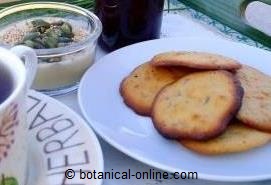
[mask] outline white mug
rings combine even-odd
[[[35,76],[37,68],[37,57],[33,49],[23,46],[16,46],[8,50],[0,47],[0,185],[25,185],[27,180],[27,133],[26,110],[26,99],[27,91],[30,87]]]

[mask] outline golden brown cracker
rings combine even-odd
[[[167,86],[158,94],[153,104],[152,117],[155,128],[164,136],[168,138],[174,138],[172,139],[181,138],[203,140],[209,139],[215,137],[223,132],[230,121],[239,109],[243,93],[240,84],[232,74],[226,71],[219,70],[221,71],[215,71],[199,72],[188,75],[180,79],[174,83]]]
[[[254,68],[245,65],[239,70],[238,70],[236,74],[241,83],[244,90],[244,96],[241,108],[237,115],[237,118],[247,125],[256,129],[263,130],[261,131],[271,132],[271,77],[261,72]]]
[[[213,139],[207,141],[185,140],[180,140],[180,143],[189,149],[190,149],[198,153],[209,155],[217,155],[222,154],[242,152],[255,148],[259,147],[267,143],[271,140],[271,134],[263,132],[247,127],[241,123],[237,121],[233,121],[228,127],[225,132],[221,135]]]
[[[181,66],[200,69],[217,70],[215,69],[231,70],[235,70],[241,68],[241,64],[237,61],[228,57],[222,56],[223,55],[214,54],[203,52],[195,52],[180,51],[176,52],[167,52],[159,54],[153,57],[151,61],[151,64],[155,66]]]
[[[128,76],[122,81],[120,88],[120,92],[123,98],[125,103],[137,113],[141,115],[150,115],[153,101],[158,92],[166,85],[173,82],[183,76],[191,72],[193,70],[182,68],[175,69],[160,67],[156,67],[151,65],[147,62],[139,66]]]

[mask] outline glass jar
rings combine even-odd
[[[63,3],[45,2],[37,2],[35,3],[27,3],[13,6],[0,11],[0,43],[10,47],[16,44],[29,31],[31,21],[41,19],[50,22],[56,22],[61,21],[68,22],[72,27],[74,34],[74,40],[68,45],[47,49],[35,49],[38,56],[39,61],[37,75],[33,84],[33,88],[50,95],[58,95],[70,92],[76,89],[77,85],[85,71],[93,64],[96,50],[97,40],[101,33],[102,29],[102,25],[99,19],[92,13],[85,9],[76,6]]]
[[[102,34],[100,38],[100,42],[103,47],[108,50],[114,50],[127,45],[142,41],[148,40],[155,39],[159,38],[161,26],[164,3],[164,0],[96,0],[95,12],[100,19],[103,25],[103,30]]]

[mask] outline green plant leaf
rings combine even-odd
[[[8,177],[4,178],[1,182],[1,185],[19,185],[17,180],[13,177]]]
[[[241,34],[245,35],[254,40],[270,48],[271,48],[271,36],[264,33],[254,28],[247,23],[244,17],[244,12],[248,4],[254,0],[179,0],[179,1],[192,8],[203,13],[204,14],[241,33]],[[258,0],[268,4],[271,4],[271,0]]]

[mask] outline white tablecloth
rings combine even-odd
[[[214,32],[210,29],[199,24],[186,16],[177,15],[175,14],[168,14],[164,16],[162,31],[162,37],[220,37],[224,37]],[[129,168],[135,172],[140,171],[140,172],[147,171],[152,167],[146,165],[131,158],[127,156],[110,146],[106,143],[99,137],[104,155],[105,167],[105,171],[112,171],[113,168],[115,172],[116,171],[127,171]],[[214,182],[202,180],[139,180],[135,179],[133,180],[104,180],[104,185],[162,185],[220,185],[271,185],[271,181],[260,182],[242,183],[232,183]],[[56,99],[62,102],[74,110],[81,115],[77,100],[77,92],[60,97],[56,97]],[[106,54],[103,50],[98,49],[97,55],[97,59]]]

